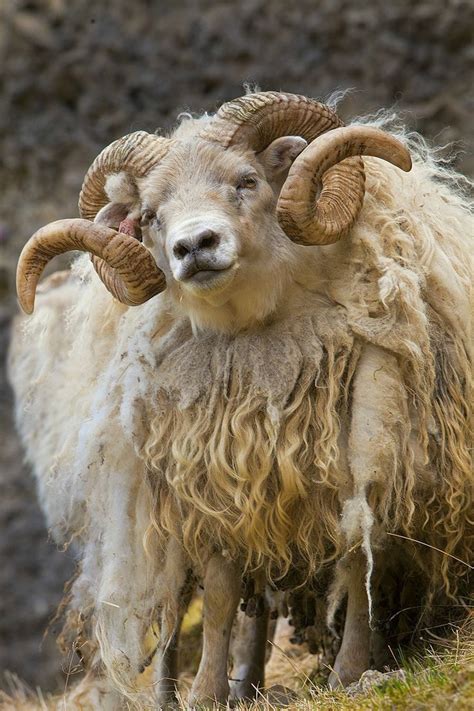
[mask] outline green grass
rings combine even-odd
[[[383,711],[403,709],[414,711],[422,710],[437,711],[472,711],[474,707],[474,641],[472,637],[461,642],[457,640],[441,653],[432,651],[419,658],[404,663],[405,679],[392,678],[357,695],[349,695],[344,691],[334,692],[308,683],[303,690],[305,698],[291,703],[291,708],[300,711]],[[242,708],[253,709],[273,709],[277,706],[263,702]]]

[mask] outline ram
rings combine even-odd
[[[57,541],[77,543],[81,568],[70,590],[66,631],[79,638],[83,656],[124,695],[138,699],[135,679],[144,662],[144,637],[152,620],[160,620],[157,703],[164,704],[173,696],[171,657],[186,599],[196,580],[204,582],[203,656],[191,693],[192,704],[226,700],[229,692],[227,673],[229,637],[244,578],[285,590],[312,589],[324,578],[329,620],[347,598],[343,639],[329,682],[348,684],[369,667],[371,626],[377,604],[377,583],[394,560],[407,579],[416,569],[428,599],[435,590],[453,598],[467,569],[472,484],[468,452],[469,237],[473,223],[459,177],[435,161],[422,142],[361,123],[345,127],[332,108],[301,96],[265,91],[227,102],[214,116],[183,120],[169,138],[137,132],[115,141],[96,158],[85,178],[80,198],[81,219],[61,220],[39,230],[25,246],[18,266],[18,294],[24,311],[32,313],[38,280],[49,259],[68,250],[86,251],[69,272],[44,283],[35,315],[15,322],[10,361],[19,427],[37,479],[41,502]]]

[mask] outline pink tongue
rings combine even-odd
[[[127,218],[121,222],[118,229],[119,233],[124,233],[133,237],[136,237],[135,226],[137,221]]]

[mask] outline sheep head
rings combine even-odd
[[[203,121],[192,133],[178,129],[170,140],[138,131],[113,143],[96,158],[85,178],[79,204],[84,221],[62,221],[37,232],[26,246],[20,258],[18,278],[20,302],[27,312],[32,310],[35,287],[45,263],[55,254],[71,249],[90,250],[96,271],[113,296],[130,306],[145,302],[166,286],[192,309],[205,301],[215,309],[231,302],[255,301],[256,289],[249,289],[249,284],[260,284],[261,303],[253,309],[259,319],[271,310],[278,288],[284,280],[285,263],[291,260],[291,244],[317,245],[334,243],[350,230],[362,207],[365,180],[362,155],[378,156],[408,171],[411,166],[409,154],[396,139],[374,128],[353,126],[345,128],[333,110],[306,97],[273,92],[247,95],[223,105],[212,119]]]

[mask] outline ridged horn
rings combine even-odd
[[[47,263],[55,256],[73,250],[88,252],[98,259],[98,273],[106,288],[121,302],[128,305],[140,305],[163,290],[166,285],[165,277],[156,264],[149,250],[133,237],[116,231],[105,226],[92,223],[84,219],[66,219],[50,223],[36,232],[26,244],[21,253],[17,269],[17,292],[20,305],[25,312],[29,314],[33,311],[37,283]]]
[[[343,126],[343,122],[331,108],[312,99],[299,95],[277,92],[260,92],[241,97],[222,105],[211,123],[201,134],[202,138],[215,141],[227,147],[239,145],[247,145],[257,153],[263,150],[275,139],[285,135],[299,135],[306,139],[309,144],[323,134]],[[333,168],[324,200],[335,191],[337,198],[336,202],[346,207],[339,214],[337,223],[340,227],[342,236],[352,226],[361,208],[365,190],[365,177],[363,161],[358,156],[347,160],[346,164]],[[324,215],[328,212],[324,208],[320,213],[321,222],[318,226],[318,231],[325,234],[331,227],[324,224]],[[290,230],[287,235],[293,240],[293,234]]]
[[[365,155],[381,158],[406,171],[411,170],[411,159],[408,150],[394,137],[376,128],[365,126],[351,126],[337,128],[317,138],[298,156],[291,168],[280,194],[277,206],[278,220],[283,229],[294,242],[308,245],[329,244],[338,240],[346,233],[355,221],[361,209],[364,195],[360,190],[360,177],[349,164],[348,157]]]
[[[93,162],[85,176],[79,198],[79,210],[82,218],[93,220],[101,208],[110,201],[104,190],[107,176],[116,173],[125,172],[134,178],[145,177],[167,154],[173,142],[171,139],[161,137],[142,131],[138,131],[122,137],[103,149]],[[97,273],[108,289],[113,293],[111,285],[117,283],[118,293],[124,293],[118,286],[120,282],[110,270],[110,266],[96,256],[92,256],[93,265]]]
[[[173,143],[171,139],[161,137],[142,131],[138,131],[122,137],[109,145],[96,157],[85,176],[79,198],[79,210],[82,218],[93,220],[100,209],[109,202],[104,189],[107,176],[114,173],[125,172],[135,178],[144,177],[164,158]]]
[[[275,139],[287,135],[299,135],[306,139],[309,143],[326,131],[343,125],[342,120],[328,106],[303,96],[287,93],[269,91],[246,95],[223,104],[217,112],[210,124],[199,135],[205,139],[217,142],[226,147],[238,145],[247,145],[257,153],[263,150]]]

